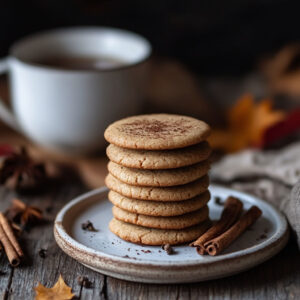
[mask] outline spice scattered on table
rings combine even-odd
[[[81,228],[86,231],[94,232],[98,232],[99,230],[95,228],[92,222],[88,220],[87,221],[81,224]]]
[[[41,258],[46,258],[46,256],[47,250],[42,248],[43,249],[40,249],[38,253]]]
[[[5,157],[0,170],[0,183],[12,189],[21,190],[25,190],[38,188],[44,182],[46,178],[46,172],[44,164],[34,162],[28,154],[25,148],[21,147],[20,151],[15,151],[10,153]]]
[[[43,214],[41,210],[37,207],[28,205],[18,199],[12,199],[12,204],[8,209],[5,214],[6,216],[10,221],[21,225],[21,229],[24,229],[38,222],[43,220]]]

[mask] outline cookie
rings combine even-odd
[[[207,175],[193,182],[188,184],[170,187],[145,187],[135,186],[129,185],[119,180],[112,175],[108,174],[105,179],[105,183],[108,188],[124,196],[131,198],[145,200],[168,201],[178,201],[183,200],[190,199],[206,191],[209,184],[209,180]]]
[[[180,185],[188,183],[200,178],[207,174],[210,168],[210,163],[209,159],[199,163],[191,166],[174,169],[164,170],[144,170],[125,167],[117,164],[113,162],[108,162],[108,171],[115,177],[121,181],[131,185],[140,186],[164,187]]]
[[[105,138],[108,142],[121,147],[132,149],[155,150],[163,150],[180,148],[185,147],[199,143],[205,140],[210,135],[210,127],[204,122],[191,117],[167,114],[152,114],[148,115],[142,115],[130,117],[117,121],[112,124],[106,129],[104,134]]]
[[[159,216],[161,217],[143,215],[129,212],[115,206],[112,209],[113,215],[115,219],[119,220],[124,222],[151,228],[164,229],[182,229],[193,226],[202,222],[208,219],[208,209],[207,205],[202,208],[196,211],[179,216],[167,217]]]
[[[187,200],[173,202],[169,202],[165,201],[163,202],[147,200],[140,200],[128,198],[117,193],[113,191],[109,191],[108,196],[109,200],[116,206],[124,210],[134,213],[152,216],[175,216],[185,214],[199,209],[203,207],[207,204],[210,199],[210,193],[211,192],[207,191],[191,199]]]
[[[111,144],[107,147],[106,152],[107,155],[110,160],[118,164],[126,167],[142,169],[169,169],[182,167],[192,165],[208,159],[211,153],[211,148],[207,142],[201,142],[201,143],[191,146],[179,149],[169,150],[156,151],[146,150],[139,150],[122,148],[115,145]]]
[[[171,244],[171,245],[187,243],[196,239],[206,231],[210,227],[211,223],[209,220],[194,226],[185,229],[179,230],[155,229],[144,227],[123,222],[114,218],[109,222],[109,227],[112,232],[121,238],[127,241],[139,244],[150,245],[158,245]]]

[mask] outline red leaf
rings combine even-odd
[[[296,109],[287,115],[285,119],[267,129],[261,142],[260,147],[264,147],[273,143],[294,133],[299,130],[300,132],[300,109]]]
[[[8,156],[14,153],[14,148],[11,146],[7,144],[4,144],[0,145],[0,156]]]

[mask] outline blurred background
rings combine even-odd
[[[105,0],[101,1],[93,0],[67,0],[63,1],[55,0],[39,0],[19,1],[13,0],[11,1],[2,1],[0,13],[0,56],[6,56],[10,45],[16,40],[31,33],[52,28],[81,25],[102,25],[122,28],[137,32],[150,40],[157,55],[174,58],[185,64],[190,68],[200,74],[206,75],[236,75],[247,72],[256,67],[259,60],[264,56],[277,51],[287,44],[300,40],[300,21],[298,16],[300,5],[299,1],[293,0],[251,0],[239,1],[235,0],[223,1],[218,0],[206,1],[147,1],[129,0],[125,1],[113,0]]]
[[[214,129],[223,128],[211,142],[213,147],[224,152],[234,152],[251,147],[268,148],[298,140],[300,124],[300,25],[299,13],[300,2],[295,0],[277,0],[179,1],[93,0],[41,0],[14,1],[2,1],[0,12],[0,57],[6,56],[12,43],[22,37],[39,31],[62,27],[79,26],[110,26],[130,30],[145,36],[153,45],[153,55],[151,59],[151,76],[148,83],[142,112],[148,113],[157,112],[179,113],[194,116],[208,121]],[[0,96],[9,101],[9,93],[5,76],[0,76]],[[2,141],[13,144],[16,140],[11,131],[6,131],[6,127],[2,125],[1,134]],[[238,119],[246,121],[242,126],[230,117],[237,111]],[[253,105],[246,112],[240,109],[244,101]],[[241,146],[239,140],[245,136],[245,131],[250,137]],[[228,140],[236,142],[235,146],[228,145]],[[17,145],[25,140],[18,136]],[[250,132],[260,132],[253,138]]]
[[[169,60],[176,61],[179,65],[173,66],[178,73],[183,73],[185,68],[202,79],[197,85],[201,86],[201,95],[216,105],[222,107],[234,100],[243,92],[253,92],[258,97],[276,93],[296,95],[300,94],[300,87],[296,92],[287,90],[286,85],[278,87],[278,83],[262,65],[266,60],[286,46],[297,43],[300,39],[300,21],[298,15],[300,4],[297,0],[278,0],[242,1],[230,0],[225,2],[217,0],[207,1],[142,1],[132,0],[126,1],[68,0],[64,1],[52,0],[31,0],[26,2],[13,0],[1,2],[0,19],[0,56],[6,56],[10,45],[19,38],[41,30],[70,26],[93,25],[111,26],[130,30],[138,33],[149,39],[153,46],[155,56]],[[162,99],[156,99],[150,110],[169,110],[170,104],[154,109]],[[254,72],[264,75],[263,79],[267,80],[268,86],[264,85],[260,78],[256,83],[257,76],[250,76]],[[168,72],[170,65],[160,65],[163,71]],[[290,64],[297,60],[293,52]],[[190,114],[198,115],[197,109],[190,111]]]

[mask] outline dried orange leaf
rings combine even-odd
[[[58,280],[55,285],[51,288],[47,288],[40,283],[39,283],[37,287],[35,287],[36,295],[35,299],[38,300],[65,300],[72,299],[74,296],[70,287],[66,285],[61,275],[60,276]]]
[[[268,128],[284,119],[285,115],[283,112],[272,110],[272,102],[269,100],[263,100],[259,103],[255,103],[253,96],[248,94],[241,97],[229,111],[227,115],[227,119],[228,127],[224,129],[217,129],[213,130],[209,142],[214,149],[219,149],[228,152],[233,152],[241,150],[248,147],[261,144],[264,134]]]

